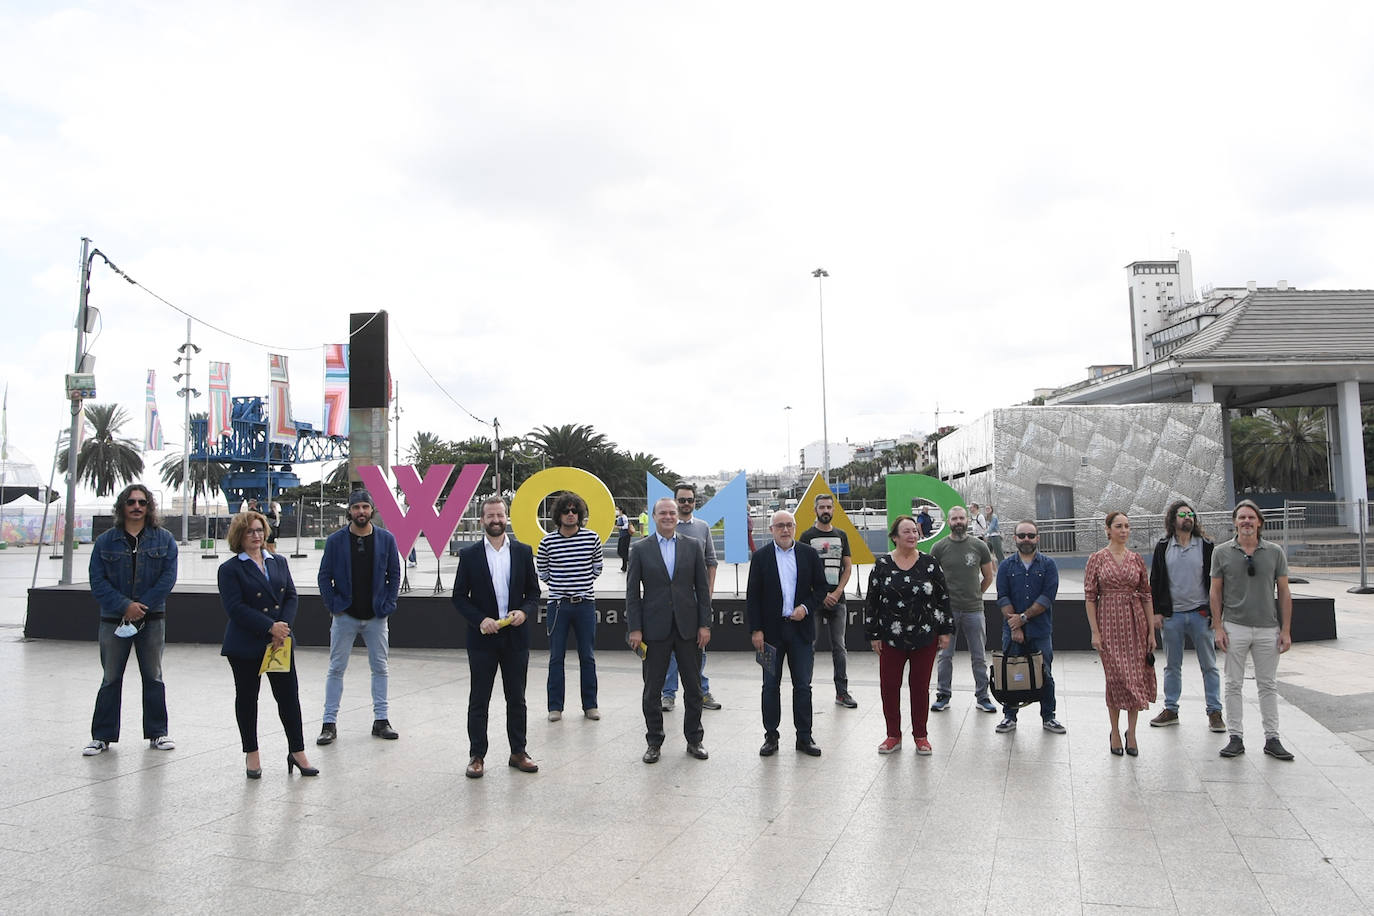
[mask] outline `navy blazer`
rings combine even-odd
[[[777,646],[784,622],[782,615],[782,593],[774,542],[770,541],[766,546],[756,551],[751,557],[746,592],[746,618],[750,634],[762,630],[765,641]],[[815,549],[799,541],[793,544],[797,563],[797,582],[793,605],[805,606],[808,614],[799,622],[793,623],[800,628],[804,639],[814,642],[816,635],[815,617],[823,607],[823,600],[829,589],[825,579],[823,562]]]
[[[485,552],[486,537],[461,550],[452,593],[452,603],[468,622],[467,646],[480,646],[480,641],[496,640],[509,632],[518,643],[529,647],[529,627],[535,618],[540,588],[531,547],[507,536],[508,548],[511,552],[511,581],[509,585],[509,608],[522,610],[527,618],[526,623],[490,635],[482,634],[479,629],[482,619],[499,617],[494,588]]]
[[[228,617],[221,655],[240,658],[260,658],[271,640],[270,629],[277,620],[293,625],[298,606],[298,597],[287,561],[284,557],[264,550],[265,563],[269,575],[265,577],[254,562],[239,555],[231,556],[218,568],[218,589],[222,605]]]

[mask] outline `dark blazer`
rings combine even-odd
[[[270,629],[277,620],[293,625],[298,610],[298,595],[285,557],[264,551],[268,577],[264,576],[255,563],[238,555],[233,556],[220,565],[218,571],[218,589],[222,605],[228,617],[221,655],[240,658],[260,658],[271,640]]]
[[[698,629],[711,626],[711,599],[702,544],[689,536],[680,535],[675,538],[674,573],[670,582],[655,530],[630,549],[626,590],[626,618],[629,632],[640,631],[645,641],[657,641],[671,638],[674,632],[683,639],[695,639]]]
[[[479,629],[482,620],[489,617],[495,619],[499,615],[493,583],[485,552],[486,536],[461,550],[452,593],[452,603],[468,622],[467,644],[469,648],[479,647],[481,642],[499,639],[507,630],[491,635],[482,634]],[[535,617],[540,590],[532,549],[527,545],[516,541],[507,534],[508,548],[511,552],[511,580],[509,586],[509,608],[522,610],[528,618],[525,624],[508,628],[512,638],[525,647],[529,645],[529,628]]]
[[[765,642],[777,645],[784,621],[781,615],[782,593],[774,542],[770,541],[766,546],[758,550],[751,556],[746,595],[746,618],[749,632],[763,631]],[[823,607],[823,600],[829,589],[825,580],[823,561],[815,549],[804,543],[794,542],[797,565],[797,581],[794,604],[806,607],[807,615],[795,625],[800,627],[803,638],[814,642],[816,635],[815,617]]]
[[[1173,612],[1171,591],[1166,558],[1169,536],[1157,541],[1153,555],[1150,573],[1150,582],[1154,613],[1166,618],[1171,617]],[[1211,581],[1210,577],[1211,559],[1214,547],[1212,541],[1202,538],[1202,584],[1204,595],[1209,594]]]

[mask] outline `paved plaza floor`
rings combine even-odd
[[[372,739],[366,652],[354,650],[335,745],[315,747],[328,651],[306,647],[298,653],[308,755],[323,774],[314,780],[285,774],[285,743],[266,689],[260,714],[264,778],[247,782],[234,721],[232,679],[217,646],[169,645],[163,662],[176,751],[153,751],[140,739],[137,665],[125,680],[124,740],[97,758],[81,757],[100,674],[96,644],[22,639],[23,596],[35,558],[31,548],[0,555],[0,717],[7,740],[0,762],[0,912],[547,913],[1353,913],[1374,911],[1374,626],[1374,597],[1345,594],[1356,573],[1318,573],[1296,592],[1335,597],[1340,640],[1297,645],[1280,663],[1282,737],[1298,759],[1288,764],[1264,756],[1253,681],[1246,681],[1247,755],[1230,761],[1217,757],[1226,737],[1207,731],[1195,660],[1187,655],[1179,727],[1140,730],[1138,759],[1109,756],[1102,673],[1093,653],[1067,652],[1055,656],[1063,737],[1041,730],[1033,707],[1023,712],[1018,732],[996,735],[998,718],[974,709],[967,655],[956,656],[954,703],[930,720],[931,757],[917,757],[910,742],[890,757],[875,753],[884,733],[874,655],[853,652],[849,672],[858,710],[834,706],[828,654],[817,657],[814,695],[820,759],[793,752],[786,695],[782,751],[760,759],[759,670],[747,653],[711,654],[711,688],[725,709],[704,713],[707,762],[686,755],[679,709],[666,715],[668,738],[661,763],[644,765],[639,663],[628,651],[598,654],[600,722],[577,715],[575,696],[562,722],[545,720],[546,654],[533,654],[529,682],[529,748],[541,771],[531,776],[506,767],[503,704],[492,703],[490,769],[484,780],[465,780],[468,673],[462,651],[397,649],[391,656],[391,717],[400,741]],[[40,583],[53,581],[59,564],[42,558]],[[314,556],[299,561],[298,581],[313,579]],[[734,576],[722,569],[719,585],[731,592]]]

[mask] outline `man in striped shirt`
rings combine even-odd
[[[547,624],[549,638],[548,717],[551,722],[561,720],[565,697],[564,661],[570,628],[576,636],[579,660],[581,700],[585,717],[594,720],[599,719],[594,651],[595,623],[594,585],[603,568],[601,536],[585,527],[588,511],[585,501],[575,493],[563,492],[554,501],[553,515],[558,528],[539,542],[536,563],[539,578],[548,585]]]

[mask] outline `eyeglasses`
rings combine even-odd
[[[130,497],[125,499],[125,506],[144,506],[148,505],[148,500]]]
[[[1019,540],[1032,540],[1038,538],[1038,533],[1016,533],[1015,538]]]
[[[247,529],[246,534],[250,536],[262,537],[265,533],[264,529],[260,527],[256,527]]]
[[[783,530],[795,528],[795,523],[791,522],[779,522],[771,525],[770,527]]]
[[[1176,513],[1176,518],[1191,518],[1196,517],[1194,513],[1190,511],[1180,511]]]
[[[1256,574],[1256,569],[1254,564],[1253,555],[1246,555],[1247,569],[1247,575],[1253,578]]]

